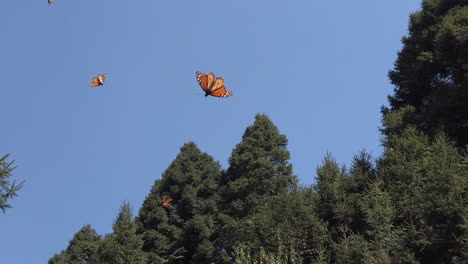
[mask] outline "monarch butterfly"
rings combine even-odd
[[[89,85],[92,87],[100,86],[103,85],[104,82],[106,78],[106,74],[99,74],[98,76],[93,78],[93,82]]]
[[[172,200],[172,199],[164,197],[162,201],[162,204],[160,204],[164,207],[166,207],[170,206],[169,204]]]
[[[48,0],[48,4],[51,5],[53,1],[54,0]]]
[[[196,72],[196,77],[198,82],[200,86],[205,92],[205,97],[209,95],[217,97],[228,97],[232,96],[232,92],[225,87],[224,84],[224,79],[218,76],[215,80],[215,75],[212,73],[204,74],[200,72]]]

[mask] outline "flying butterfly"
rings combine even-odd
[[[161,204],[164,208],[165,207],[171,206],[169,204],[172,200],[173,199],[167,198],[167,200],[165,196],[164,196]]]
[[[232,96],[232,92],[225,87],[224,84],[224,79],[218,76],[215,80],[215,75],[212,73],[204,74],[200,72],[196,72],[196,77],[198,82],[200,86],[205,92],[205,97],[209,95],[217,97],[228,97]]]
[[[54,0],[48,0],[48,4],[51,5],[53,1]]]
[[[94,87],[103,85],[104,82],[106,78],[106,74],[99,74],[98,76],[93,78],[93,82],[90,85],[90,87]]]

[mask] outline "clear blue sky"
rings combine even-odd
[[[91,224],[99,234],[109,233],[121,203],[128,200],[137,212],[153,184],[176,156],[184,142],[195,141],[201,150],[211,155],[226,168],[231,151],[240,140],[246,127],[252,124],[256,113],[266,113],[288,139],[294,171],[304,186],[315,182],[315,170],[327,152],[331,152],[338,162],[348,164],[356,153],[365,148],[377,157],[382,151],[379,140],[380,110],[392,88],[387,77],[401,47],[400,38],[407,33],[408,15],[419,8],[420,1],[397,0],[393,1],[265,1],[167,1],[55,0],[52,6],[42,1],[4,1],[0,10],[1,39],[0,48],[1,104],[0,155],[11,153],[18,167],[14,172],[16,180],[26,180],[26,185],[12,202],[13,208],[0,215],[0,247],[2,263],[45,263],[54,254],[67,247],[69,239],[85,224]],[[196,82],[195,71],[212,72],[224,78],[227,86],[234,94],[230,99],[206,98]],[[89,88],[92,77],[100,73],[108,73],[104,87]]]

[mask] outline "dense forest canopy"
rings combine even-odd
[[[424,0],[421,9],[410,16],[409,35],[403,38],[403,47],[389,76],[395,87],[395,93],[389,96],[389,106],[382,109],[382,142],[385,149],[380,157],[374,158],[365,152],[357,153],[349,168],[338,164],[331,153],[327,154],[316,171],[316,183],[311,186],[301,186],[293,172],[286,136],[281,134],[267,115],[258,113],[253,124],[246,128],[240,143],[233,149],[228,168],[224,169],[209,154],[202,152],[193,141],[182,146],[178,155],[152,187],[136,216],[128,203],[123,204],[113,226],[113,233],[101,237],[88,225],[77,232],[66,249],[51,258],[48,263],[296,263],[465,263],[468,258],[468,158],[464,149],[468,141],[468,1]]]

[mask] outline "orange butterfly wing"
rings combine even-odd
[[[211,88],[209,94],[216,97],[228,97],[232,96],[232,92],[227,89],[224,85],[224,79],[220,77],[218,77],[215,81],[215,82]]]
[[[162,203],[163,208],[164,207],[167,207],[172,200],[173,199],[164,199]]]
[[[102,84],[98,78],[99,77],[95,77],[94,79],[93,77],[93,81],[90,85],[91,87],[95,87],[101,85],[102,85]]]
[[[232,92],[227,89],[224,85],[224,79],[219,77],[215,80],[215,76],[213,73],[205,74],[198,72],[197,71],[196,76],[200,86],[205,92],[205,96],[211,95],[217,97],[227,97],[232,96]]]
[[[197,80],[200,86],[205,92],[205,93],[209,94],[210,88],[212,87],[215,77],[213,73],[204,74],[200,72],[196,72],[196,74]]]

